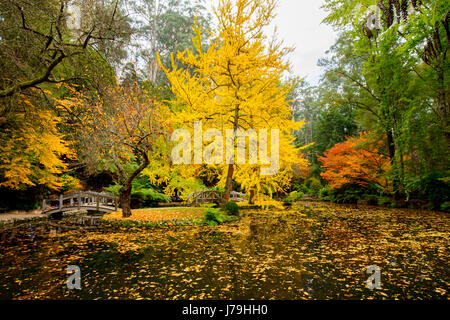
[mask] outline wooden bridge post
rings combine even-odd
[[[96,196],[96,207],[97,213],[99,211],[100,199],[100,197],[98,196]]]
[[[42,210],[43,211],[45,211],[46,207],[46,199],[43,199]]]
[[[81,192],[78,192],[78,201],[77,199],[78,205],[78,210],[80,210],[81,204]]]

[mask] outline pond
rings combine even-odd
[[[374,207],[355,207],[312,202],[296,204],[284,210],[246,210],[241,212],[242,217],[239,221],[214,227],[204,226],[176,226],[150,229],[109,227],[87,230],[71,230],[59,233],[51,226],[43,224],[16,230],[14,235],[6,232],[0,236],[0,299],[448,299],[450,269],[448,265],[450,219],[447,213],[405,209],[390,209]],[[66,285],[69,276],[66,272],[68,265],[78,265],[81,270],[81,290],[69,290]],[[367,289],[367,281],[370,276],[366,271],[371,266],[379,266],[381,278],[380,289]]]

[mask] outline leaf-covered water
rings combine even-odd
[[[450,269],[448,265],[450,220],[448,214],[437,212],[369,207],[359,208],[319,203],[306,203],[281,211],[260,210],[244,211],[240,221],[215,227],[191,226],[144,229],[102,229],[95,231],[73,231],[57,234],[46,226],[34,227],[37,237],[31,242],[28,228],[15,231],[16,235],[6,232],[2,234],[0,253],[0,298],[7,299],[247,299],[448,299]],[[82,290],[70,290],[66,288],[67,265],[77,265],[81,268]],[[366,271],[372,264],[381,268],[381,289],[371,290],[365,287],[369,275]]]

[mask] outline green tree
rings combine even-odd
[[[365,125],[386,137],[386,149],[392,164],[392,180],[395,194],[403,194],[410,175],[431,166],[443,171],[448,164],[448,142],[442,142],[442,137],[448,137],[448,117],[445,76],[448,72],[448,59],[446,55],[448,48],[448,9],[444,1],[432,1],[428,3],[412,1],[377,1],[375,8],[379,8],[381,17],[375,27],[369,19],[372,13],[371,1],[326,1],[325,8],[330,12],[325,21],[345,30],[345,35],[349,40],[341,40],[341,44],[332,48],[334,55],[332,59],[327,61],[327,76],[336,79],[341,78],[339,96],[353,102],[361,110],[371,115]],[[431,158],[418,149],[426,149],[431,141],[435,142]],[[418,135],[424,139],[417,147],[410,142]],[[423,128],[434,127],[433,122],[439,124],[439,129],[434,128],[426,133]],[[421,156],[429,158],[425,167],[421,167]],[[410,3],[412,10],[407,10]]]
[[[65,130],[70,122],[77,117],[76,113],[57,104],[54,100],[72,94],[62,84],[71,83],[83,84],[95,88],[102,84],[115,82],[115,74],[108,59],[114,56],[112,52],[116,41],[126,41],[131,29],[117,1],[106,1],[100,4],[86,0],[77,2],[80,6],[80,24],[74,30],[68,22],[72,1],[62,0],[42,0],[30,2],[18,0],[6,1],[1,0],[0,5],[0,65],[2,72],[0,79],[0,133],[2,149],[2,158],[0,164],[0,184],[9,188],[24,188],[35,185],[45,185],[53,189],[59,189],[63,184],[61,178],[70,161],[75,159],[70,139],[71,132]]]

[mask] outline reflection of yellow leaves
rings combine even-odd
[[[53,245],[49,259],[43,258],[43,273],[37,274],[31,273],[32,278],[39,287],[34,293],[27,292],[31,298],[61,298],[56,291],[48,291],[53,283],[44,284],[38,276],[64,270],[63,266],[80,263],[85,266],[100,253],[112,254],[134,252],[148,248],[142,258],[128,260],[128,255],[122,255],[115,265],[104,262],[115,269],[104,275],[95,273],[104,267],[89,264],[88,288],[103,288],[101,298],[135,298],[145,290],[146,298],[196,299],[200,297],[219,299],[227,299],[236,294],[236,275],[247,282],[248,288],[263,298],[317,299],[318,292],[328,299],[338,298],[361,299],[446,299],[449,284],[443,267],[448,259],[448,242],[449,218],[442,212],[365,207],[358,208],[319,202],[303,202],[287,210],[242,210],[242,218],[237,222],[214,227],[196,226],[147,229],[141,228],[115,228],[89,232],[71,231],[59,235],[61,244],[53,239],[52,244],[36,243],[43,252]],[[14,281],[16,273],[30,267],[30,254],[35,254],[34,250],[24,254],[25,250],[21,247],[19,252],[11,255],[0,268],[0,272]],[[391,284],[388,288],[368,292],[365,287],[365,269],[369,263],[381,266],[383,279]],[[165,210],[179,214],[202,208],[155,208],[136,212],[156,214]],[[123,284],[123,279],[134,285],[104,287],[105,280]],[[326,282],[332,285],[310,291],[307,286],[310,279],[315,286]],[[17,279],[22,280],[22,287],[26,287],[29,272],[25,272]],[[6,258],[13,247],[5,247]],[[395,256],[396,268],[390,266]],[[309,218],[304,218],[301,212],[306,213]]]
[[[442,295],[445,295],[447,292],[445,289],[441,288],[437,288],[436,287],[435,292],[440,294]]]

